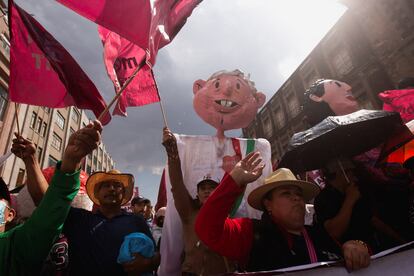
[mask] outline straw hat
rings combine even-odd
[[[254,208],[259,210],[263,210],[262,204],[262,200],[265,195],[270,191],[276,188],[293,185],[299,187],[303,192],[304,200],[307,202],[316,196],[320,191],[319,186],[313,183],[304,181],[298,180],[290,170],[285,168],[280,168],[274,172],[268,177],[265,180],[264,184],[258,187],[251,192],[248,197],[248,203]]]
[[[117,170],[111,170],[107,172],[96,172],[91,175],[88,179],[86,184],[86,188],[88,196],[94,203],[99,205],[99,200],[95,196],[95,189],[98,184],[109,181],[114,181],[122,183],[124,187],[125,191],[123,199],[121,205],[125,205],[128,201],[129,202],[133,194],[134,178],[132,174],[124,174]]]

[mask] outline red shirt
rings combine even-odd
[[[235,182],[230,175],[226,174],[220,184],[203,205],[197,217],[195,225],[195,230],[199,238],[211,249],[221,255],[237,261],[241,263],[246,263],[252,248],[253,240],[253,223],[251,219],[247,218],[240,218],[232,219],[227,217],[237,197],[243,192],[243,188],[239,187]]]

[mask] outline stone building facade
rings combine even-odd
[[[52,109],[43,107],[26,105],[20,104],[19,119],[22,136],[30,140],[35,144],[37,151],[37,157],[41,167],[42,168],[53,166],[62,158],[64,150],[68,142],[70,135],[79,129],[85,127],[90,121],[85,112],[75,107],[70,107],[58,109]],[[89,174],[95,171],[107,171],[113,169],[115,165],[113,160],[107,151],[105,145],[101,143],[97,149],[85,159],[81,167]],[[24,163],[18,158],[13,155],[11,155],[1,169],[0,174],[11,189],[24,183],[26,174]],[[11,148],[11,140],[8,147]]]
[[[377,95],[384,90],[393,89],[400,78],[414,75],[414,2],[410,0],[397,0],[393,1],[383,0],[341,0],[349,8],[335,25],[312,51],[295,71],[284,83],[262,109],[251,124],[243,130],[243,137],[267,138],[272,146],[272,162],[279,160],[286,150],[287,146],[292,135],[307,128],[304,122],[304,116],[301,110],[301,104],[305,90],[317,79],[322,78],[337,79],[346,82],[352,86],[353,93],[363,108],[371,109],[381,109],[382,105]]]

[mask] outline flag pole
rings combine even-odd
[[[164,126],[168,128],[167,120],[166,119],[166,115],[162,101],[159,91],[156,81],[155,83],[154,81],[156,89],[159,100],[159,102],[163,118],[164,124]]]
[[[102,112],[97,119],[97,120],[101,121],[101,120],[103,117],[109,110],[112,106],[119,98],[123,92],[130,83],[136,76],[138,72],[146,63],[146,59],[143,59],[139,65],[134,71],[132,74],[123,85],[121,89],[119,91],[111,101],[107,107]]]
[[[18,107],[16,102],[14,102],[15,108],[15,115],[17,127],[17,132],[18,136],[21,136],[20,130],[20,126],[18,116]]]
[[[160,97],[160,102],[159,102],[163,118],[165,127],[169,128],[168,127],[168,126],[166,118],[165,112],[161,98]]]

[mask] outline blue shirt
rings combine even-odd
[[[64,231],[69,243],[69,275],[127,275],[124,271],[121,265],[117,263],[117,259],[121,245],[126,235],[135,232],[140,232],[145,234],[152,239],[151,233],[145,220],[142,216],[136,216],[130,213],[123,212],[118,216],[108,219],[102,215],[99,211],[95,214],[86,210],[75,208],[71,208],[64,226]]]

